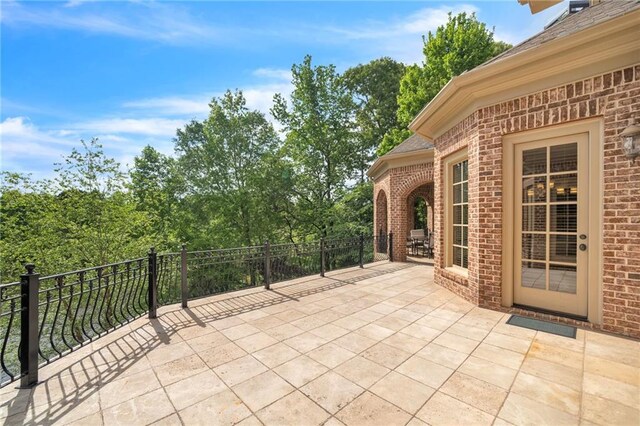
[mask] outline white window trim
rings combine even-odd
[[[468,269],[453,264],[453,166],[461,161],[468,160],[468,150],[466,147],[450,155],[444,159],[444,219],[445,224],[444,231],[444,239],[445,269],[456,274],[464,276],[468,275]],[[470,224],[468,220],[469,229]]]

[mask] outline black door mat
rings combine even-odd
[[[507,324],[544,332],[575,339],[576,337],[576,327],[560,324],[534,319],[517,315],[513,315],[507,320]]]

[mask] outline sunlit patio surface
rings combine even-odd
[[[580,329],[575,340],[507,325],[508,314],[477,308],[432,282],[432,268],[422,263],[381,263],[273,285],[272,290],[254,289],[190,302],[190,309],[162,308],[157,320],[141,319],[40,370],[41,383],[31,390],[17,390],[13,384],[1,390],[3,423],[114,425],[118,424],[367,425],[376,425],[574,424],[637,425],[640,420],[640,343]]]

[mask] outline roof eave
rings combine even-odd
[[[640,9],[636,9],[631,12],[593,26],[577,33],[568,36],[555,39],[535,48],[528,49],[513,55],[501,58],[490,64],[482,65],[451,79],[440,91],[421,111],[410,124],[409,128],[414,132],[433,141],[438,135],[438,128],[429,123],[435,117],[442,114],[453,115],[457,109],[479,98],[478,94],[471,89],[480,83],[485,83],[500,79],[501,74],[532,64],[538,64],[544,59],[561,57],[562,53],[573,50],[577,46],[583,45],[606,34],[608,29],[614,28],[617,33],[636,25],[635,30],[638,31],[638,15],[640,15]],[[538,66],[538,72],[544,72],[544,67]],[[595,55],[594,50],[588,53]],[[468,93],[460,93],[465,89]]]
[[[393,154],[387,154],[379,157],[367,171],[366,173],[368,177],[374,180],[387,170],[389,167],[385,168],[385,166],[398,160],[409,158],[414,158],[417,160],[425,160],[432,159],[434,147],[418,150]]]

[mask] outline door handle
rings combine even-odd
[[[587,245],[585,244],[581,244],[580,243],[579,248],[582,251],[586,251],[587,247]]]
[[[582,234],[579,236],[580,240],[584,240],[588,237],[584,234]]]

